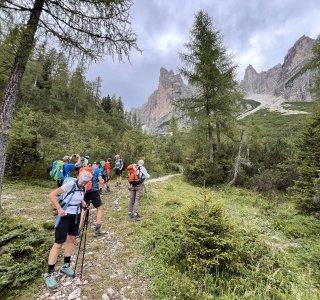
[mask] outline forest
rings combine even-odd
[[[174,105],[192,120],[192,128],[180,129],[174,116],[171,120],[168,135],[155,136],[145,132],[136,116],[125,110],[121,95],[101,95],[101,77],[90,82],[86,77],[87,67],[93,53],[90,48],[73,42],[71,33],[66,41],[56,31],[53,35],[84,54],[80,60],[72,60],[63,47],[53,47],[49,40],[31,39],[29,53],[18,64],[26,60],[20,84],[10,86],[18,57],[26,46],[27,30],[15,22],[13,15],[18,13],[31,14],[37,10],[24,10],[13,1],[0,1],[1,21],[8,17],[11,21],[6,29],[1,28],[0,47],[1,136],[2,162],[0,213],[1,232],[0,243],[0,294],[6,299],[26,299],[35,295],[41,276],[35,275],[45,267],[52,229],[44,228],[50,212],[50,203],[43,207],[43,195],[53,188],[47,169],[53,161],[72,154],[89,155],[92,160],[105,160],[119,153],[128,164],[143,159],[153,178],[178,173],[183,175],[164,183],[150,183],[143,197],[146,220],[136,227],[122,219],[121,211],[115,211],[109,226],[121,236],[129,248],[135,235],[141,241],[132,252],[132,258],[141,255],[129,273],[152,283],[148,291],[134,295],[139,299],[315,299],[320,296],[319,250],[320,168],[320,105],[320,42],[315,43],[313,60],[307,66],[315,72],[313,93],[314,101],[310,103],[290,103],[292,108],[299,106],[309,114],[284,116],[276,112],[260,111],[241,120],[237,117],[244,111],[245,103],[237,82],[234,58],[223,45],[223,40],[206,11],[196,13],[189,40],[180,56],[180,73],[199,90],[195,99],[181,99]],[[301,245],[295,249],[276,251],[262,237],[276,230],[284,240]],[[112,55],[127,56],[129,48],[138,48],[129,32],[122,46],[106,46]],[[41,215],[37,221],[28,223],[28,218],[34,218],[31,207],[39,207]],[[40,5],[55,7],[55,1],[33,1]],[[120,201],[127,202],[125,190],[119,192]],[[96,1],[105,5],[117,5],[117,1]],[[13,88],[17,89],[15,97],[8,96]],[[39,24],[49,31],[44,20]],[[16,203],[7,195],[15,195]],[[125,5],[121,13],[128,13]],[[130,1],[119,1],[127,6]],[[109,199],[116,200],[116,193]],[[115,206],[110,202],[110,211]],[[43,9],[49,15],[50,9]],[[66,9],[62,6],[55,9]]]

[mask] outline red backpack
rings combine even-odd
[[[131,164],[127,167],[128,173],[128,182],[131,184],[137,184],[142,182],[142,173],[140,171],[140,166],[139,166],[135,164]]]
[[[91,168],[87,166],[85,166],[79,169],[79,174],[83,171],[87,171],[91,173],[92,175],[94,171],[92,168]],[[85,186],[85,191],[87,192],[91,190],[92,188],[92,178]]]

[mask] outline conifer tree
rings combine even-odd
[[[135,36],[131,31],[129,19],[129,11],[132,4],[132,0],[114,0],[106,1],[102,0],[90,1],[73,0],[65,1],[43,0],[9,0],[0,1],[0,19],[2,24],[13,24],[14,28],[20,28],[19,37],[10,74],[6,82],[2,96],[0,111],[0,153],[5,154],[0,156],[0,209],[1,207],[1,194],[8,140],[9,130],[11,126],[15,105],[27,62],[34,46],[36,35],[40,38],[45,36],[56,39],[64,50],[78,56],[85,57],[89,59],[97,59],[106,54],[121,60],[129,55],[131,48],[138,49]]]
[[[186,53],[181,53],[180,57],[184,65],[180,70],[181,74],[187,78],[189,82],[197,88],[197,93],[192,99],[183,99],[178,102],[178,106],[189,114],[190,117],[200,124],[205,124],[208,133],[210,149],[210,162],[214,157],[214,126],[216,129],[216,143],[218,150],[221,142],[221,131],[223,127],[231,118],[235,118],[234,113],[236,102],[241,97],[237,91],[237,83],[235,77],[236,66],[233,61],[231,56],[223,46],[221,34],[214,29],[212,20],[206,12],[201,11],[196,14],[193,26],[190,32],[191,36],[190,42],[185,44],[186,49]]]
[[[294,189],[297,193],[298,205],[304,210],[311,212],[317,212],[320,216],[320,163],[319,159],[320,155],[320,39],[315,44],[313,50],[313,57],[309,65],[310,68],[315,71],[314,83],[315,82],[312,92],[317,102],[318,102],[314,109],[312,119],[310,123],[305,130],[299,146],[298,159],[298,164],[297,162],[299,178],[295,183]]]

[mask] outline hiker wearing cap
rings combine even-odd
[[[62,186],[63,180],[68,177],[71,177],[71,170],[81,165],[81,158],[79,154],[75,155],[77,161],[75,164],[70,162],[72,161],[72,156],[64,156],[62,160],[63,160],[63,179],[58,179],[57,181],[57,185],[58,187]]]
[[[128,214],[129,218],[133,218],[137,221],[141,221],[141,217],[139,213],[139,206],[142,193],[144,187],[143,183],[145,179],[149,178],[150,176],[144,166],[144,161],[139,159],[138,164],[139,165],[134,165],[136,176],[136,177],[140,179],[130,183],[130,197],[128,205]],[[131,165],[127,167],[129,171],[129,169]]]
[[[103,206],[102,201],[100,195],[99,184],[102,188],[104,184],[104,182],[100,168],[100,161],[95,161],[92,165],[93,172],[92,181],[92,186],[91,190],[86,192],[84,198],[84,200],[88,203],[90,201],[97,210],[96,221],[96,225],[94,233],[96,235],[101,235],[101,227],[103,212]],[[81,224],[83,224],[84,218],[85,217],[82,217]]]
[[[60,187],[52,191],[48,196],[51,202],[58,212],[58,215],[55,228],[55,240],[49,254],[48,263],[48,273],[45,274],[45,280],[46,284],[49,289],[54,289],[58,286],[54,274],[55,266],[59,252],[63,244],[66,242],[64,252],[64,263],[60,270],[60,272],[70,277],[74,277],[75,274],[70,265],[75,240],[79,230],[80,216],[78,216],[81,212],[81,207],[86,208],[86,203],[84,200],[85,186],[92,178],[92,173],[83,170],[78,176],[77,181],[70,181],[64,184]],[[65,195],[63,207],[58,203],[57,196],[61,194]]]

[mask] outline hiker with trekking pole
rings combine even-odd
[[[80,216],[82,208],[87,208],[87,204],[84,200],[85,188],[86,184],[92,180],[92,174],[85,170],[80,172],[76,181],[69,181],[51,192],[48,196],[53,206],[57,209],[58,215],[55,224],[55,240],[49,254],[48,263],[48,273],[45,274],[45,280],[46,284],[49,289],[54,289],[57,287],[57,283],[54,272],[59,252],[63,244],[65,243],[64,258],[64,263],[59,272],[69,277],[74,277],[75,273],[71,266],[71,256],[73,252],[74,244],[79,231]],[[57,197],[63,193],[63,201],[58,201]]]

